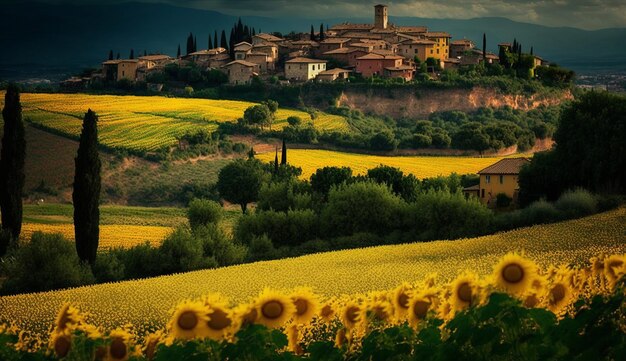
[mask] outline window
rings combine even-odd
[[[414,51],[416,55],[418,53],[418,49],[416,49]]]
[[[486,175],[485,177],[486,179],[486,183],[489,184],[490,182],[490,175]]]
[[[441,53],[440,52],[438,48],[437,50],[437,54]]]
[[[500,175],[499,178],[500,185],[501,184],[503,184],[504,179],[504,175]]]
[[[433,49],[430,49],[430,54],[433,54]]]
[[[485,189],[481,189],[481,198],[485,198]]]

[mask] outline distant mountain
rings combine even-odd
[[[208,44],[208,34],[224,29],[228,32],[237,18],[214,11],[192,9],[160,4],[128,3],[109,5],[57,5],[34,3],[23,3],[1,6],[3,20],[0,25],[0,78],[18,79],[38,77],[59,78],[88,67],[97,67],[108,55],[110,49],[124,57],[128,57],[131,47],[137,56],[145,50],[175,55],[178,43],[185,52],[185,40],[190,31],[197,35],[198,49],[206,48]],[[426,25],[432,30],[446,31],[452,34],[454,39],[468,38],[474,40],[477,46],[481,46],[483,32],[487,33],[488,49],[497,53],[497,43],[517,39],[526,51],[533,45],[535,54],[583,73],[599,71],[608,72],[626,71],[626,48],[620,45],[626,37],[626,28],[608,29],[593,31],[562,27],[556,28],[517,22],[502,18],[480,18],[465,20],[391,17],[390,21],[400,25]],[[370,18],[339,18],[330,19],[243,17],[245,23],[265,32],[277,31],[286,33],[292,30],[308,32],[312,23],[318,29],[320,23],[331,24],[346,22],[373,22]]]

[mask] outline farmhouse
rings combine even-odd
[[[228,76],[229,84],[238,85],[246,84],[250,84],[254,76],[258,76],[259,70],[258,64],[253,63],[241,60],[236,60],[222,66]]]
[[[463,190],[464,194],[478,197],[481,202],[491,207],[495,207],[498,194],[503,194],[510,198],[515,202],[517,201],[519,189],[518,181],[518,177],[521,167],[531,161],[527,158],[505,158],[479,171],[480,181],[479,185],[466,188]]]
[[[364,56],[357,58],[356,72],[360,73],[365,77],[371,77],[375,75],[379,76],[383,76],[383,69],[387,67],[395,68],[402,66],[402,57],[395,55],[384,55],[373,53],[371,53]]]
[[[303,81],[307,81],[315,78],[320,73],[326,70],[326,65],[327,61],[325,60],[314,59],[299,57],[286,61],[285,66],[285,77],[290,80]]]
[[[335,81],[339,79],[344,80],[348,79],[349,75],[352,72],[349,70],[338,68],[333,69],[320,72],[317,76],[317,80],[321,82],[331,82]]]

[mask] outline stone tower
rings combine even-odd
[[[388,14],[387,10],[388,10],[386,5],[380,5],[380,4],[375,6],[375,28],[378,29],[387,29],[388,23]]]

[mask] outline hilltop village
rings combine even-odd
[[[167,64],[176,64],[182,67],[194,65],[203,70],[219,70],[227,76],[229,84],[236,85],[249,84],[256,78],[265,79],[275,77],[286,83],[313,81],[327,82],[344,81],[351,76],[389,78],[410,82],[421,72],[427,72],[435,76],[438,71],[488,63],[502,63],[501,54],[517,56],[516,44],[505,43],[499,44],[500,56],[487,52],[468,39],[452,40],[452,35],[443,31],[431,31],[425,26],[398,26],[388,22],[388,7],[384,5],[375,5],[374,24],[358,24],[346,23],[338,24],[314,34],[302,33],[287,38],[279,37],[274,34],[262,33],[251,35],[251,42],[244,41],[234,44],[230,50],[223,47],[194,51],[174,58],[163,54],[146,55],[128,59],[110,59],[103,62],[100,70],[86,78],[75,77],[65,81],[63,85],[79,87],[95,79],[111,82],[124,80],[132,82],[150,82],[150,74],[162,72]],[[530,68],[547,64],[545,60],[531,54],[533,63]]]

